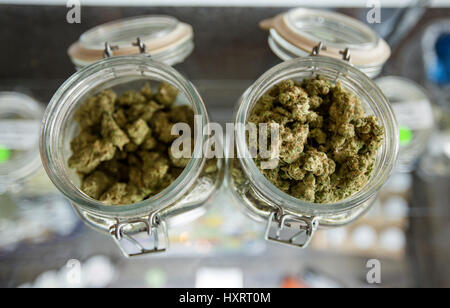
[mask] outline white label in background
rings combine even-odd
[[[5,147],[11,150],[28,150],[34,146],[35,146],[39,138],[40,126],[40,122],[35,120],[0,120],[0,146]]]
[[[195,288],[243,288],[244,278],[243,271],[238,268],[200,268],[196,274],[196,279]]]
[[[421,100],[417,101],[403,102],[393,103],[392,105],[399,125],[408,127],[412,130],[428,129],[432,127],[434,122],[433,113],[431,106],[429,102],[425,100]]]

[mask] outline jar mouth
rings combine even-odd
[[[346,212],[362,204],[371,198],[382,186],[391,174],[396,162],[399,146],[399,139],[396,119],[391,106],[379,87],[365,74],[345,62],[332,58],[316,56],[310,56],[284,62],[274,67],[262,75],[242,96],[236,118],[236,143],[237,153],[245,173],[252,181],[259,193],[275,204],[295,213],[303,215],[321,216]],[[272,87],[283,80],[290,79],[299,80],[312,77],[318,73],[333,82],[340,80],[344,87],[354,92],[360,97],[366,112],[373,114],[378,118],[379,122],[386,129],[382,147],[377,156],[376,165],[369,181],[361,190],[348,198],[335,203],[324,204],[307,202],[294,197],[282,191],[272,184],[259,170],[250,154],[247,143],[245,125],[250,114],[258,99]]]
[[[200,173],[205,160],[202,154],[204,144],[207,140],[207,136],[203,136],[203,129],[209,121],[206,108],[199,94],[193,85],[174,69],[166,64],[154,61],[144,55],[135,55],[133,56],[120,56],[105,59],[84,68],[72,75],[57,91],[51,100],[45,112],[41,129],[40,144],[41,157],[45,170],[56,187],[74,204],[89,212],[94,212],[101,215],[113,215],[117,217],[131,217],[164,209],[183,196],[193,184]],[[103,89],[134,80],[142,80],[165,81],[176,87],[188,103],[192,107],[197,119],[194,130],[195,144],[191,159],[181,174],[164,190],[148,199],[138,203],[128,205],[110,206],[89,197],[80,190],[72,181],[71,170],[67,165],[67,156],[64,152],[71,140],[65,140],[65,132],[67,123],[72,119],[73,113],[89,94],[93,94]]]

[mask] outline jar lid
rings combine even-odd
[[[369,27],[360,21],[345,15],[334,12],[310,9],[298,8],[262,21],[259,26],[265,30],[269,30],[269,45],[273,52],[284,61],[295,58],[309,55],[320,42],[326,47],[320,51],[320,55],[342,59],[342,52],[348,48],[351,55],[351,63],[370,77],[377,76],[390,56],[391,52],[389,45]]]
[[[400,141],[400,145],[398,162],[396,167],[397,171],[406,172],[412,171],[415,163],[420,155],[425,151],[435,123],[434,118],[431,99],[428,93],[423,87],[411,80],[400,77],[392,76],[387,76],[374,80],[389,100],[396,116],[399,127]]]
[[[185,23],[180,22],[176,18],[169,16],[145,16],[135,17],[114,21],[100,25],[89,30],[81,35],[78,41],[71,45],[67,52],[75,66],[79,67],[83,67],[100,60],[105,57],[105,44],[111,45],[111,56],[117,56],[138,54],[142,52],[141,48],[136,44],[138,37],[145,46],[146,52],[156,60],[169,65],[173,65],[181,62],[193,51],[193,30],[191,26]]]
[[[26,178],[39,169],[41,165],[39,150],[39,137],[40,127],[43,111],[41,105],[32,98],[24,94],[13,92],[0,92],[0,194],[8,189],[10,185],[15,184]]]

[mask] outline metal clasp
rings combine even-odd
[[[105,42],[105,48],[103,53],[103,57],[106,58],[108,58],[112,56],[112,52],[119,49],[119,46],[113,45],[115,46],[111,46],[108,42]]]
[[[137,38],[135,43],[132,43],[132,45],[138,47],[141,54],[145,54],[147,53],[146,46],[141,39],[141,38],[137,37],[139,38]]]
[[[327,49],[327,47],[320,41],[317,45],[312,48],[312,50],[310,54],[310,56],[319,56],[321,51],[323,50],[326,51]],[[345,61],[350,63],[351,61],[351,55],[350,50],[351,49],[347,48],[344,50],[339,51],[339,54],[342,55],[342,59]]]
[[[110,227],[110,232],[113,238],[125,257],[129,258],[149,254],[163,252],[167,250],[169,243],[166,223],[162,221],[157,213],[153,213],[146,218],[120,222],[118,219],[117,224]],[[137,238],[144,235],[144,238]],[[148,244],[148,248],[144,247]]]
[[[320,41],[318,44],[319,45],[314,46],[310,54],[310,56],[318,56],[322,50],[327,50],[327,47],[323,44],[324,43]]]
[[[105,42],[105,47],[103,53],[104,58],[108,58],[112,56],[114,51],[119,49],[119,46],[116,45],[112,46],[107,42]],[[142,54],[146,54],[149,56],[147,53],[147,48],[142,39],[138,37],[136,40],[136,42],[131,43],[132,46],[137,47],[139,48],[139,52]]]
[[[344,50],[339,51],[340,55],[341,54],[344,61],[351,63],[351,55],[350,50],[351,49],[347,48]]]
[[[279,243],[298,247],[302,248],[306,248],[309,244],[319,224],[317,217],[300,217],[289,214],[284,214],[282,210],[271,213],[265,235],[265,239]]]

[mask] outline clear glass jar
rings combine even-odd
[[[206,159],[203,154],[203,149],[208,137],[203,135],[203,129],[209,122],[208,116],[204,103],[194,86],[172,67],[156,61],[145,55],[132,55],[107,58],[81,69],[66,81],[54,95],[45,113],[41,133],[40,147],[43,164],[50,178],[56,186],[71,202],[84,221],[96,230],[112,235],[126,257],[162,251],[167,249],[168,244],[166,223],[186,222],[196,218],[205,212],[204,205],[221,184],[223,171],[221,160],[217,160],[217,170],[213,173],[206,173]],[[74,119],[74,114],[85,98],[103,89],[110,88],[118,90],[139,89],[146,82],[166,82],[176,87],[180,93],[176,103],[190,105],[199,120],[195,124],[195,144],[192,157],[185,169],[177,179],[163,191],[147,200],[138,203],[122,206],[108,206],[89,197],[80,190],[78,177],[73,170],[69,168],[67,162],[71,154],[70,142],[77,132],[77,125]],[[137,240],[141,235],[147,235],[141,242]],[[147,249],[143,242],[150,240]]]
[[[243,95],[239,100],[235,123],[236,127],[235,147],[236,149],[235,158],[228,161],[229,169],[227,176],[227,185],[233,194],[235,201],[244,206],[250,216],[267,224],[266,239],[302,247],[306,247],[318,226],[341,226],[352,222],[369,209],[375,199],[377,193],[388,178],[395,165],[399,146],[399,138],[396,120],[392,109],[386,97],[367,75],[343,61],[331,58],[318,56],[309,56],[288,61],[274,67],[261,76]],[[272,87],[282,81],[288,79],[300,80],[312,77],[318,73],[333,82],[340,80],[344,87],[355,93],[360,97],[367,114],[371,114],[377,117],[380,123],[385,129],[385,136],[382,147],[377,157],[373,173],[369,181],[362,190],[348,198],[339,202],[331,204],[319,204],[309,203],[293,197],[280,190],[267,180],[257,167],[250,155],[247,144],[245,129],[245,125],[252,110],[258,99]]]
[[[65,237],[73,234],[79,224],[76,216],[71,209],[66,199],[62,197],[49,180],[42,166],[39,153],[39,130],[44,110],[42,105],[30,96],[15,92],[0,92],[0,229],[0,255],[14,253],[17,248],[35,243],[49,242],[57,238]]]
[[[423,87],[413,81],[402,77],[390,76],[385,76],[375,80],[376,83],[387,97],[394,110],[399,125],[400,139],[400,145],[398,162],[396,166],[396,171],[401,172],[410,172],[414,170],[418,159],[425,152],[435,125],[431,97]]]
[[[0,149],[6,157],[0,162],[0,194],[12,190],[17,190],[27,178],[33,174],[42,166],[39,158],[38,137],[37,133],[43,112],[42,107],[32,98],[24,94],[13,92],[0,92]]]

